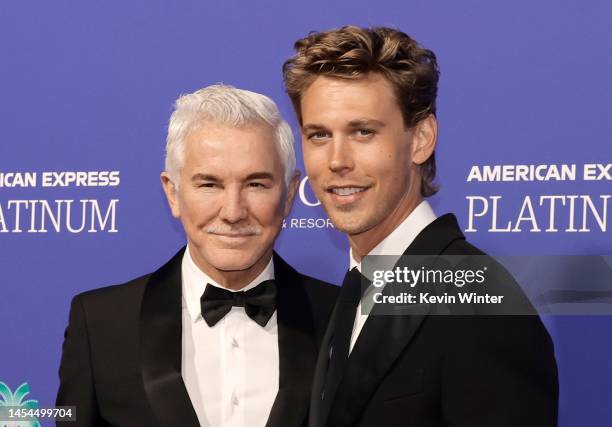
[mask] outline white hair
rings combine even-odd
[[[165,168],[176,185],[178,185],[178,176],[184,163],[185,149],[185,139],[189,133],[206,123],[226,125],[240,127],[251,124],[265,123],[273,128],[276,138],[278,151],[284,170],[284,185],[288,186],[295,172],[296,161],[294,147],[294,136],[288,123],[282,118],[274,101],[264,95],[222,84],[215,84],[181,96],[175,101],[175,108],[169,120],[166,148]]]

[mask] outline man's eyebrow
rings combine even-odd
[[[219,182],[220,180],[217,176],[210,174],[201,173],[197,173],[192,176],[191,180],[194,181],[206,181]]]
[[[380,128],[385,126],[385,123],[381,121],[374,119],[368,119],[365,118],[361,119],[357,119],[353,120],[348,123],[348,127],[354,128],[363,127],[375,127]]]
[[[274,176],[271,172],[265,172],[261,171],[263,172],[256,172],[249,174],[246,178],[246,180],[263,180],[267,179],[270,180],[274,180]]]
[[[316,131],[325,130],[326,128],[325,126],[318,124],[304,124],[301,129],[303,133],[309,132],[310,131]]]
[[[385,123],[379,120],[375,119],[362,118],[352,120],[347,123],[347,127],[351,128],[368,127],[372,127],[381,128],[385,126]],[[301,129],[303,133],[314,131],[319,131],[328,129],[324,125],[313,123],[303,125]]]

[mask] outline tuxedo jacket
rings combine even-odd
[[[324,387],[335,323],[334,311],[319,354],[312,393],[309,423],[311,427],[343,427],[347,426],[378,427],[434,427],[442,426],[467,427],[544,427],[557,425],[558,392],[557,370],[551,338],[537,315],[507,315],[485,316],[433,315],[429,312],[410,315],[369,315],[349,356],[336,393],[325,393]],[[406,250],[404,255],[485,255],[467,242],[453,215],[448,214],[437,219],[423,230]],[[515,287],[505,291],[531,305],[509,274],[511,281],[503,286]]]
[[[168,262],[153,273],[124,284],[88,291],[78,295],[72,301],[59,372],[60,384],[56,405],[76,405],[77,422],[65,423],[71,426],[173,426],[178,427],[199,426],[198,420],[181,376],[182,320],[181,264],[184,248]],[[279,358],[279,389],[267,422],[268,426],[301,426],[306,424],[311,386],[318,349],[337,295],[337,287],[300,274],[274,253],[275,281],[277,285],[277,311]]]

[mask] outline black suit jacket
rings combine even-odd
[[[77,422],[65,423],[71,426],[199,426],[198,421],[181,376],[182,319],[181,314],[181,261],[184,248],[161,268],[153,273],[124,284],[88,291],[74,297],[71,306],[69,324],[66,330],[59,375],[60,383],[56,405],[77,405]],[[317,351],[334,304],[338,288],[299,273],[274,254],[275,279],[277,286],[277,312],[279,351],[279,389],[268,420],[267,426],[300,426],[305,424]]]
[[[335,322],[334,312],[321,347],[313,385],[309,423],[311,427],[331,426],[416,427],[434,426],[473,427],[544,427],[557,425],[558,389],[557,371],[552,342],[538,315],[458,316],[424,314],[389,316],[369,316],[348,359],[342,379],[335,395],[329,396],[323,392]],[[485,255],[467,242],[452,214],[437,219],[422,231],[405,251],[404,255]],[[528,303],[518,285],[511,279],[509,294]],[[327,416],[323,413],[326,406],[330,408]]]

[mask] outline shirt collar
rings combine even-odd
[[[414,240],[419,233],[432,222],[436,219],[436,215],[428,202],[424,199],[395,229],[366,255],[395,255],[399,257],[404,253],[406,249]],[[354,258],[352,248],[349,257],[349,270],[357,267],[361,272],[361,262],[357,262]]]
[[[182,305],[187,308],[192,322],[195,322],[202,318],[201,313],[201,306],[200,299],[204,292],[207,284],[225,289],[211,278],[198,267],[192,259],[188,244],[182,259]],[[246,291],[253,288],[264,281],[274,279],[274,265],[271,257],[268,263],[261,273],[252,281],[246,286],[238,291]],[[237,292],[237,290],[226,289],[232,292]]]

